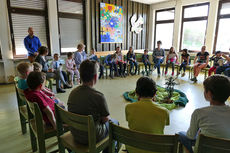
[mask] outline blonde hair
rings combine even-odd
[[[18,72],[21,77],[26,77],[27,76],[27,72],[31,69],[33,68],[33,64],[31,63],[26,62],[22,62],[18,64],[17,67],[16,66]]]
[[[33,69],[34,67],[33,71],[37,72],[41,72],[42,68],[42,65],[41,64],[37,62],[33,62]]]
[[[81,43],[77,45],[77,49],[82,48],[84,48],[84,44]]]

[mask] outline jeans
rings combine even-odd
[[[108,136],[109,132],[109,121],[105,123],[106,128],[106,132],[104,138],[106,138]],[[110,121],[115,124],[118,125],[119,125],[119,122],[115,119],[111,119]],[[103,153],[109,153],[109,148],[107,147],[104,151],[103,149]],[[115,145],[117,145],[117,142],[115,142]]]
[[[149,68],[150,71],[151,69],[151,64],[148,60],[147,62],[144,62],[145,67],[145,71],[147,71],[147,65]]]
[[[177,133],[179,134],[179,140],[181,144],[183,144],[190,153],[194,153],[193,152],[192,146],[195,146],[197,135],[196,138],[194,140],[190,139],[186,136],[186,132],[181,132]]]
[[[99,70],[100,72],[99,77],[100,79],[103,75],[104,71],[104,67],[101,63],[100,66]]]
[[[56,70],[54,72],[56,74],[57,78],[56,78],[56,81],[60,82],[58,83],[57,90],[58,88],[61,88],[61,81],[65,86],[67,83],[66,83],[65,76],[64,75],[66,75],[66,78],[67,78],[67,76],[66,73],[63,73],[64,71]],[[65,74],[63,75],[63,74]]]
[[[179,71],[183,70],[181,69],[183,68],[184,73],[186,70],[187,62],[183,62],[180,66]]]
[[[225,75],[230,76],[229,73],[230,67],[227,63],[226,65],[220,66],[216,69],[216,74],[221,74],[223,71]],[[225,73],[225,71],[226,71],[226,72]]]
[[[122,75],[123,74],[124,76],[126,68],[126,63],[120,62],[118,62],[119,70],[119,75]]]
[[[153,62],[155,63],[154,68],[157,68],[157,73],[160,74],[160,64],[163,63],[164,59],[154,58]]]
[[[225,75],[229,77],[230,77],[230,68],[226,68],[228,69],[225,69],[224,74]]]
[[[174,73],[174,71],[175,63],[173,62],[167,62],[166,67],[165,73],[166,72],[167,73],[169,65],[171,64],[172,66],[172,73]]]
[[[108,64],[110,68],[110,76],[113,76],[113,70],[114,70],[116,74],[117,72],[117,66],[113,61],[112,63],[108,63]]]
[[[138,65],[138,63],[133,61],[129,61],[130,67],[130,73],[131,73],[134,66],[135,66],[135,75],[137,73]]]

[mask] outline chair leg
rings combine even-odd
[[[140,65],[138,65],[138,75],[140,75]]]
[[[43,136],[38,134],[37,141],[38,141],[39,153],[46,153],[45,141],[44,136],[43,134]]]
[[[108,77],[108,72],[107,68],[105,68],[106,70],[106,80]]]
[[[36,138],[31,128],[30,129],[30,138],[32,150],[34,152],[38,151],[37,150],[37,143]]]
[[[27,128],[26,125],[27,121],[21,113],[19,113],[20,115],[20,120],[21,126],[22,134],[25,134],[27,132]]]

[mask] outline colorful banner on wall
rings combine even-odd
[[[111,4],[104,3],[100,3],[100,37],[101,43],[122,43],[123,41],[123,10],[122,6],[118,6]]]

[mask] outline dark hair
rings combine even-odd
[[[148,52],[148,49],[145,49],[144,52]]]
[[[206,92],[210,91],[212,95],[212,100],[217,101],[223,103],[227,100],[230,95],[230,81],[228,77],[221,75],[216,75],[218,74],[211,76],[206,79],[203,83],[203,84],[205,91]]]
[[[89,82],[93,80],[95,74],[97,74],[98,65],[97,65],[96,61],[87,60],[83,61],[80,65],[80,77],[84,84],[85,81],[85,83]]]
[[[220,51],[216,51],[215,54],[216,55],[222,52]]]
[[[136,84],[136,88],[135,90],[138,96],[141,97],[153,97],[156,93],[157,90],[155,81],[151,78],[147,77],[142,77],[140,78],[139,78]]]
[[[42,46],[38,48],[38,51],[40,55],[43,55],[47,53],[48,52],[48,48],[44,46]]]
[[[174,47],[170,47],[169,54],[171,53],[175,53]]]
[[[157,44],[161,44],[163,43],[159,40],[158,42],[157,40]]]
[[[40,84],[41,86],[42,82],[43,84],[46,78],[46,74],[42,72],[31,72],[28,77],[27,80],[28,87],[33,90],[35,90]]]
[[[187,54],[188,53],[188,49],[184,49],[181,51],[183,51]]]
[[[67,57],[69,57],[73,55],[73,53],[72,52],[68,52],[67,55]]]
[[[54,56],[59,56],[59,54],[57,53],[55,53]]]

